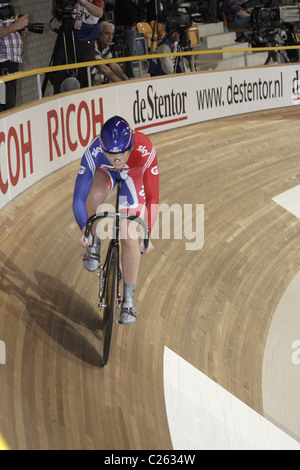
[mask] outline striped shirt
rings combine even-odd
[[[0,39],[0,61],[8,60],[14,62],[19,63],[23,63],[23,42],[21,36],[19,32],[14,32]],[[9,26],[14,23],[14,19],[10,19],[4,21],[0,20],[0,27],[5,27]]]

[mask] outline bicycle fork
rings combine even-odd
[[[98,306],[101,310],[107,306],[105,299],[106,279],[107,277],[104,271],[104,267],[102,263],[99,268],[98,277],[99,275],[99,302]],[[119,292],[119,282],[121,279],[121,274],[119,268],[118,270],[117,291],[117,295],[116,306],[118,313],[121,308],[123,302],[123,298]],[[119,315],[117,315],[117,318],[119,318]]]
[[[107,304],[103,303],[104,294],[105,290],[104,289],[105,285],[105,281],[103,271],[103,265],[101,264],[99,269],[101,270],[98,272],[99,280],[99,297],[100,301],[98,306],[101,309],[106,307],[106,305]]]

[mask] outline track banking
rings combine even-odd
[[[202,110],[250,102],[277,99],[283,97],[283,76],[281,72],[278,79],[263,80],[260,78],[254,81],[249,81],[245,79],[241,82],[235,82],[234,78],[230,76],[229,83],[230,84],[217,87],[206,88],[197,91],[197,99],[198,109]]]

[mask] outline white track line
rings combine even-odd
[[[273,424],[257,413],[165,346],[164,355],[164,385],[166,408],[173,450],[265,450],[300,450],[300,444]]]
[[[300,219],[300,185],[298,185],[280,194],[272,199],[272,200],[285,209],[289,212],[291,213],[299,219]]]

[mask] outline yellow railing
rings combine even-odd
[[[41,87],[41,75],[44,74],[65,70],[71,70],[86,67],[90,68],[99,65],[99,63],[104,64],[108,64],[118,62],[122,62],[146,60],[153,58],[184,56],[184,57],[191,56],[223,53],[232,53],[243,52],[247,55],[247,52],[264,52],[276,51],[278,54],[277,58],[279,63],[279,57],[280,51],[293,50],[300,49],[300,45],[298,46],[263,47],[251,48],[248,47],[235,49],[222,49],[198,51],[186,51],[175,53],[155,54],[151,54],[128,57],[117,58],[98,61],[84,62],[47,67],[34,69],[13,74],[2,76],[0,81],[5,82],[17,79],[28,77],[35,75],[37,76],[38,92],[39,98],[42,98]]]

